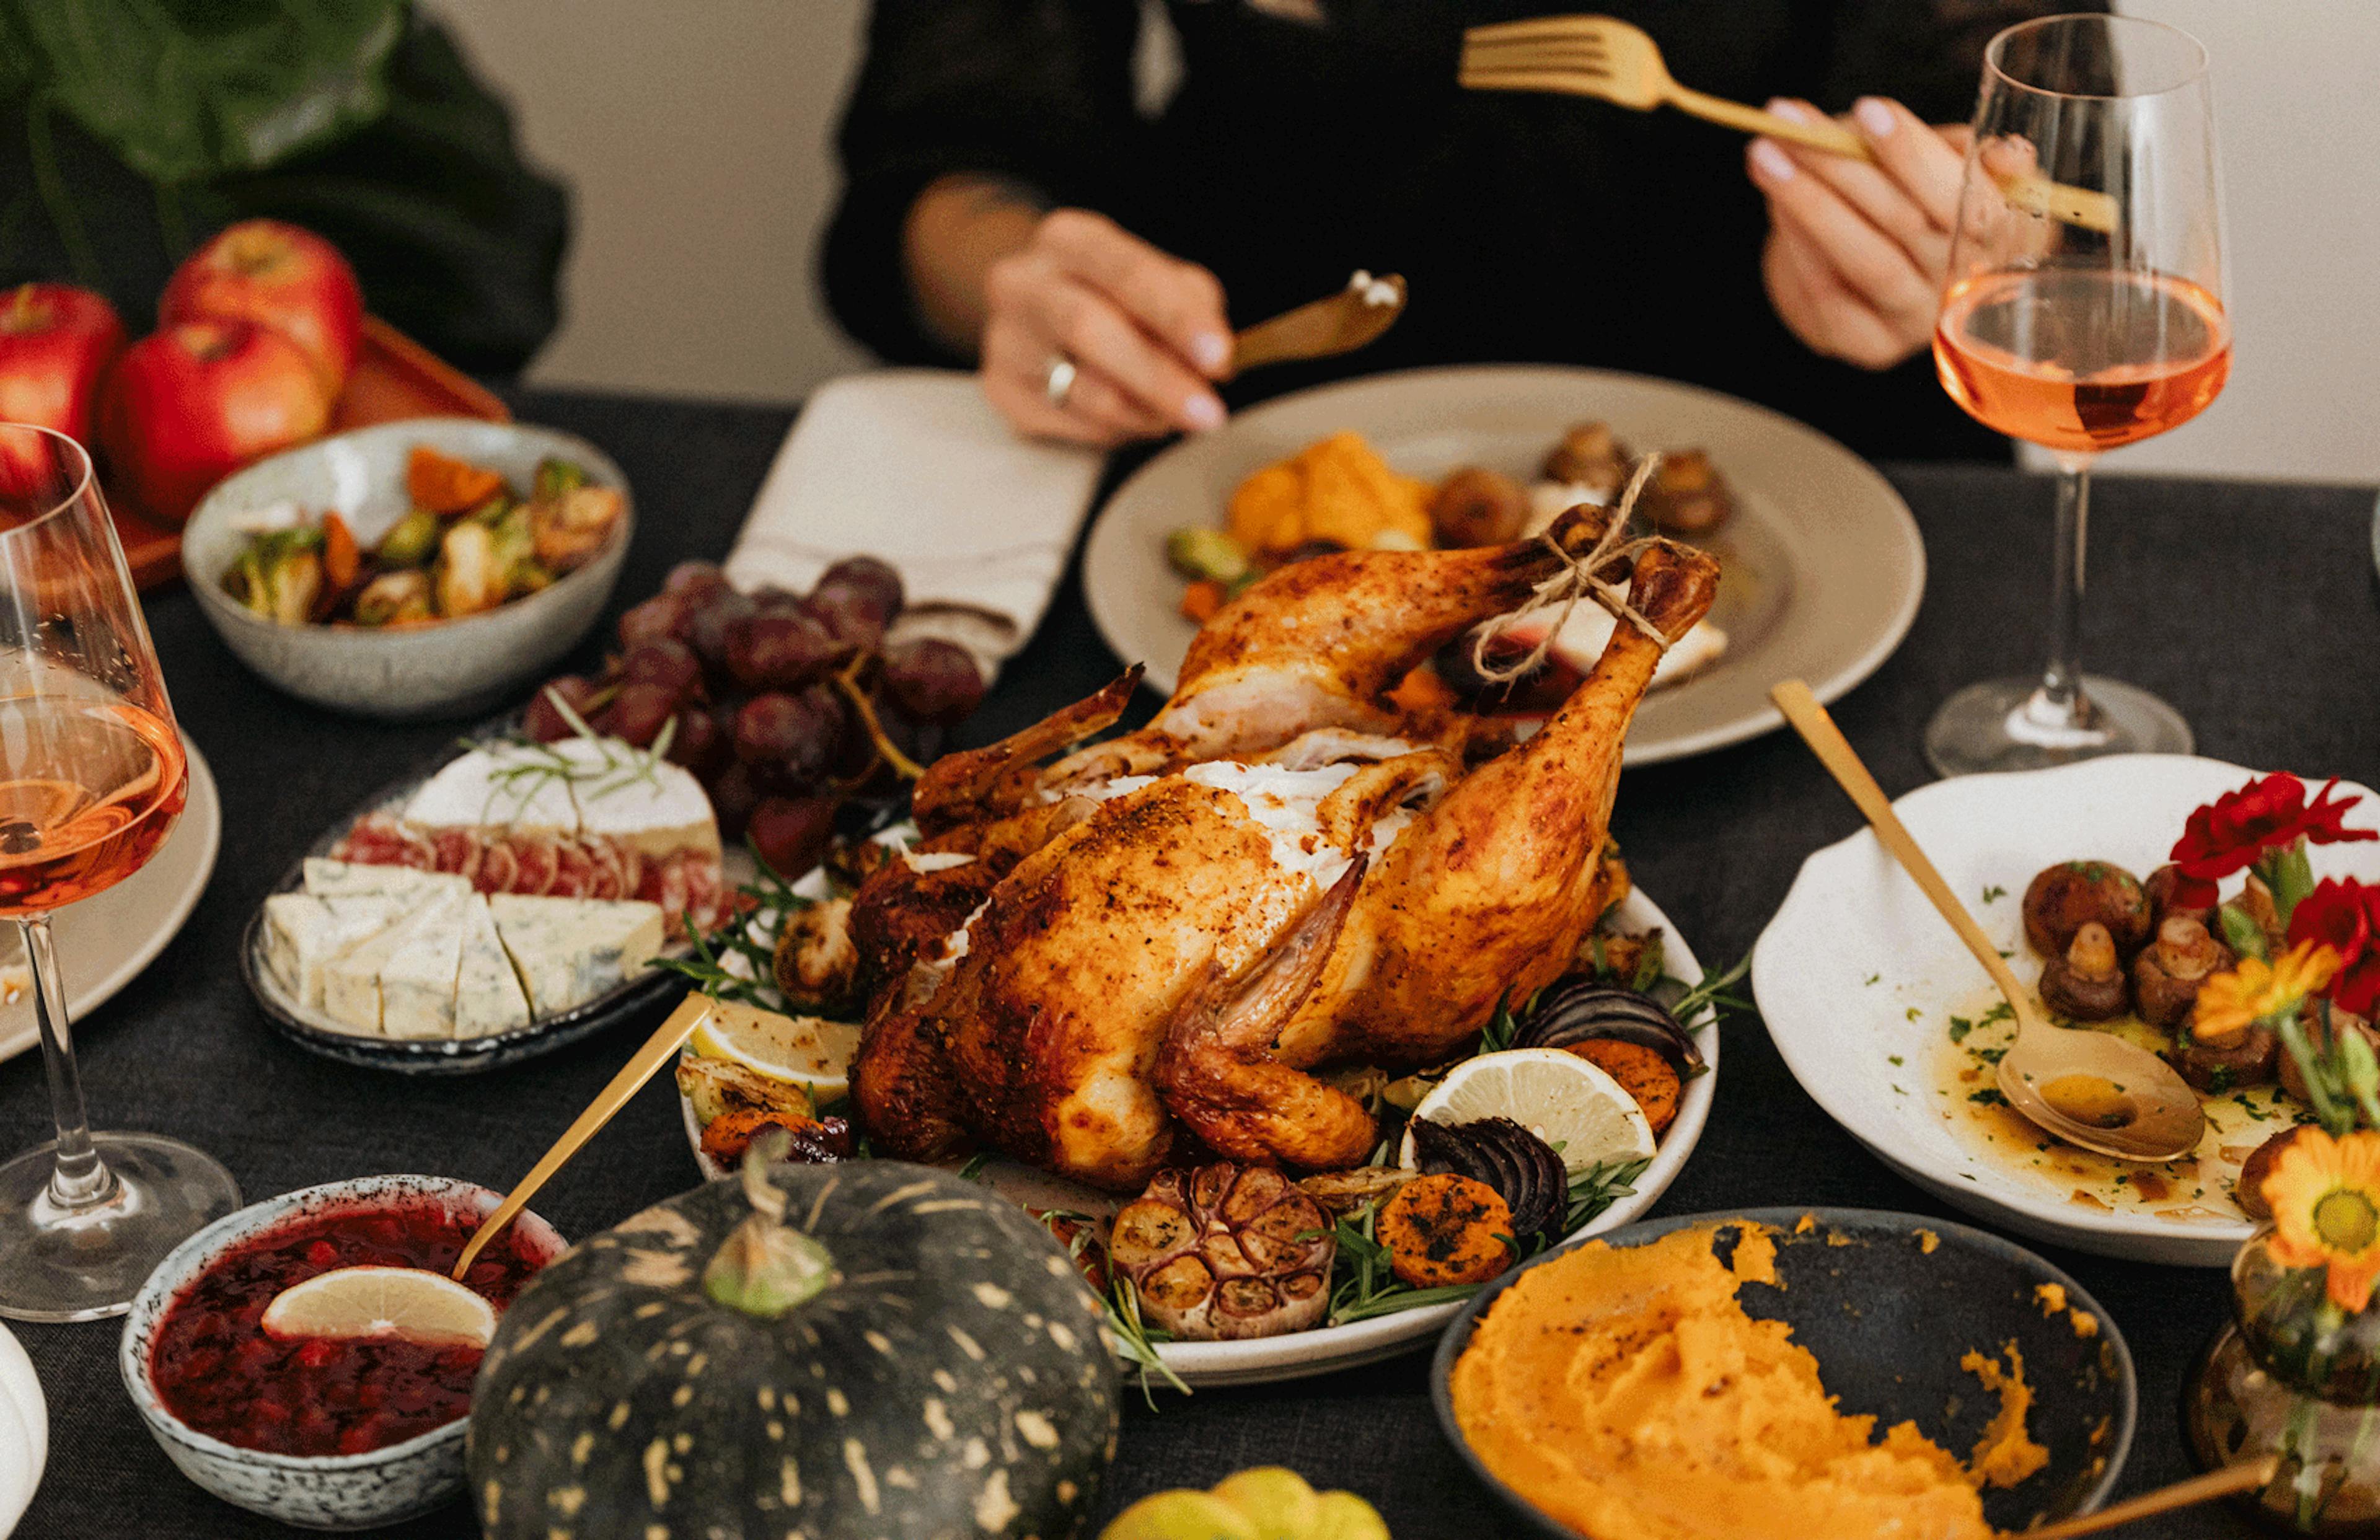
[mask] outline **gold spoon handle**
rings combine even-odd
[[[2021,1025],[2030,1025],[2034,1015],[2031,1004],[1990,938],[1982,930],[1900,820],[1888,798],[1804,682],[1794,679],[1779,683],[1769,691],[1773,701],[1866,819],[1880,843],[1898,861],[1971,951],[2016,1013]]]
[[[2022,1532],[2022,1540],[2068,1540],[2199,1503],[2269,1485],[2277,1471],[2278,1459],[2271,1458],[2230,1466],[2155,1490],[2101,1510]]]
[[[694,992],[686,997],[503,1201],[469,1240],[450,1276],[459,1283],[483,1247],[507,1226],[548,1180],[581,1148],[678,1051],[710,1013],[712,1002],[708,996]]]

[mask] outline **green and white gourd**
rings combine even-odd
[[[1114,1447],[1119,1372],[1102,1333],[1102,1309],[1064,1251],[1032,1217],[979,1185],[929,1168],[891,1161],[774,1166],[754,1158],[742,1173],[665,1201],[585,1243],[545,1268],[505,1313],[476,1385],[468,1458],[471,1493],[488,1540],[1065,1540],[1082,1528]]]

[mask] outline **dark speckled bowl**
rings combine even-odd
[[[1778,1271],[1785,1288],[1745,1284],[1737,1296],[1750,1316],[1790,1322],[1794,1339],[1815,1354],[1825,1386],[1846,1413],[1875,1413],[1883,1428],[1905,1420],[1963,1460],[1999,1405],[1958,1362],[1971,1347],[1992,1354],[2013,1340],[2022,1353],[2025,1379],[2038,1393],[2026,1429],[2052,1456],[2044,1470],[2015,1486],[1984,1493],[1985,1515],[1998,1531],[2022,1531],[2037,1522],[2096,1510],[2118,1481],[2133,1434],[2137,1389],[2130,1352],[2110,1316],[2073,1279],[2025,1248],[1968,1226],[1903,1214],[1857,1209],[1768,1208],[1666,1219],[1626,1227],[1601,1239],[1614,1248],[1647,1243],[1681,1229],[1742,1219],[1778,1231]],[[1574,1534],[1492,1475],[1468,1444],[1453,1416],[1451,1373],[1480,1316],[1519,1275],[1572,1248],[1566,1245],[1503,1276],[1475,1295],[1444,1332],[1432,1366],[1433,1397],[1442,1430],[1481,1482],[1540,1534],[1570,1540]],[[2078,1339],[2065,1312],[2046,1317],[2034,1291],[2045,1282],[2062,1286],[2070,1307],[2098,1318],[2098,1334]],[[1817,1220],[1811,1233],[1791,1233],[1806,1213]],[[1921,1247],[1921,1230],[1939,1237],[1930,1254]]]
[[[446,1504],[460,1495],[464,1483],[465,1417],[397,1444],[357,1455],[308,1457],[273,1453],[236,1446],[195,1430],[165,1408],[150,1376],[154,1334],[170,1306],[195,1279],[226,1251],[260,1234],[324,1213],[428,1197],[443,1201],[453,1211],[490,1213],[501,1195],[470,1182],[432,1176],[386,1175],[336,1182],[284,1194],[231,1214],[198,1232],[167,1255],[146,1281],[130,1308],[119,1349],[119,1368],[127,1390],[155,1440],[186,1476],[225,1501],[298,1527],[349,1531],[394,1523]],[[542,1219],[525,1209],[513,1222],[521,1234],[538,1243],[549,1262],[565,1250],[565,1243]]]

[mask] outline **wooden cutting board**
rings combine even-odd
[[[499,422],[510,420],[510,410],[498,397],[383,321],[367,315],[357,363],[334,408],[330,430],[334,432],[408,418],[461,416]],[[144,591],[172,583],[181,576],[179,527],[153,520],[127,490],[112,483],[107,490],[111,513],[136,585]]]

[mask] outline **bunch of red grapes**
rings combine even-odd
[[[771,588],[740,592],[713,563],[687,561],[672,571],[662,592],[625,612],[618,624],[620,648],[599,678],[565,674],[542,686],[526,712],[526,731],[543,743],[575,732],[555,695],[597,732],[649,747],[670,727],[665,757],[691,771],[706,787],[725,841],[747,838],[778,872],[794,877],[818,864],[832,836],[837,812],[850,799],[890,800],[903,790],[894,756],[923,765],[938,752],[942,734],[973,712],[986,690],[973,655],[954,644],[929,637],[888,643],[885,633],[905,605],[900,576],[882,561],[856,555],[833,564],[807,596]]]

